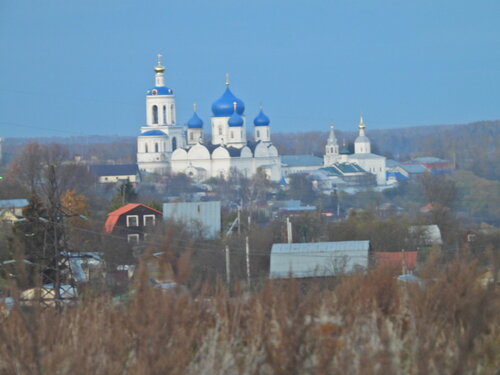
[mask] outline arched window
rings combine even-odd
[[[260,132],[261,131],[257,130],[257,135],[258,139],[260,136]]]
[[[164,105],[163,108],[163,124],[166,124],[167,122],[167,116],[166,109],[166,105]]]
[[[152,115],[153,119],[152,119],[153,124],[158,124],[158,108],[155,104],[152,108]]]
[[[190,139],[192,142],[193,138],[193,132],[190,132]]]
[[[234,135],[232,131],[230,133],[230,138],[234,138]]]
[[[172,151],[176,150],[177,146],[177,142],[176,137],[173,137],[172,140]]]
[[[269,139],[269,129],[266,129],[266,134]]]
[[[171,117],[171,123],[174,124],[175,122],[174,105],[172,104],[170,105]]]
[[[222,135],[222,127],[219,126],[218,130],[218,134],[221,135]]]
[[[158,143],[155,143],[155,147],[154,148],[156,153],[160,151],[159,150]]]
[[[145,143],[145,153],[148,153],[148,145],[149,144]]]

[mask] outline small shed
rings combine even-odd
[[[220,236],[221,226],[221,201],[210,201],[208,202],[187,202],[165,203],[163,205],[163,217],[165,221],[172,220],[182,222],[187,225],[190,229],[195,231],[201,229],[203,237],[210,238],[214,238]]]
[[[358,269],[366,269],[368,266],[368,261],[370,245],[370,241],[342,241],[338,242],[329,242],[278,244],[273,244],[271,252],[270,271],[270,278],[299,278],[329,276],[352,272]]]

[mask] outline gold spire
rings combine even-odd
[[[365,129],[364,121],[363,119],[363,115],[361,112],[360,118],[359,129]]]
[[[259,106],[259,108],[262,112],[263,109],[263,106],[262,101]]]
[[[237,102],[235,101],[234,100],[233,105],[234,110],[236,113],[237,106]]]
[[[165,71],[165,67],[161,65],[161,58],[163,55],[159,53],[157,55],[157,65],[154,69],[156,73],[163,73]]]
[[[226,85],[228,87],[230,83],[229,82],[229,73],[226,73],[225,77],[226,76],[225,86]]]
[[[333,120],[331,121],[330,122],[330,129],[333,130],[334,130],[334,124]]]
[[[197,112],[197,104],[195,103],[193,103],[193,108],[194,112]]]

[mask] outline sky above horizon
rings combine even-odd
[[[0,7],[0,137],[23,137],[99,135],[137,135],[145,120],[145,92],[154,85],[154,68],[157,53],[163,54],[167,84],[176,94],[177,122],[184,124],[191,116],[195,101],[208,133],[211,105],[224,91],[225,72],[229,72],[232,92],[245,102],[247,122],[252,123],[261,102],[270,119],[273,132],[327,131],[331,120],[341,131],[355,131],[362,112],[368,129],[397,128],[419,125],[451,124],[500,119],[500,1],[436,1],[276,0],[272,1],[210,0],[157,1],[123,0],[117,1],[87,0],[80,2],[53,0],[2,0]]]

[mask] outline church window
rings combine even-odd
[[[257,135],[258,139],[260,137],[260,133],[258,129],[257,131]]]
[[[222,127],[219,126],[218,130],[218,134],[221,135],[222,135]]]
[[[266,129],[266,135],[269,139],[269,129]]]
[[[230,134],[230,138],[234,138],[234,134],[231,130]]]
[[[171,123],[173,124],[175,123],[174,106],[172,103],[170,107],[171,115]]]
[[[240,133],[240,137],[242,140],[243,136],[243,132],[241,129]]]
[[[166,124],[167,122],[167,114],[166,107],[164,104],[163,109],[163,124]]]
[[[152,115],[153,119],[152,119],[153,124],[158,124],[158,108],[155,104],[152,108]]]
[[[148,153],[148,145],[149,144],[145,143],[145,153]]]
[[[153,152],[157,152],[155,153],[159,152],[159,150],[158,143],[155,143],[154,148],[155,151]]]
[[[176,150],[177,146],[177,142],[176,137],[173,137],[172,140],[172,151]]]
[[[194,133],[190,132],[190,139],[192,142],[193,138],[193,134]]]

